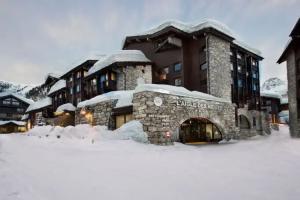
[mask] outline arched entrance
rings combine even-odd
[[[250,123],[247,118],[243,115],[239,115],[240,127],[240,129],[250,129]]]
[[[180,141],[183,143],[207,142],[217,142],[221,140],[222,140],[222,134],[215,124],[214,124],[208,120],[203,118],[190,118],[182,123],[180,127],[179,136]]]

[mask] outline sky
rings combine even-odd
[[[41,84],[48,73],[62,73],[75,66],[73,64],[80,59],[95,53],[110,54],[122,48],[122,42],[125,36],[145,31],[169,20],[178,20],[184,22],[197,24],[208,18],[217,20],[227,25],[238,35],[239,39],[260,50],[265,59],[260,63],[261,69],[261,83],[270,77],[278,77],[286,81],[286,63],[279,65],[275,63],[289,40],[288,36],[300,15],[300,0],[175,0],[111,0],[107,1],[93,0],[0,0],[0,80],[24,84],[37,85]]]

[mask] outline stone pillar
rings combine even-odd
[[[208,35],[208,53],[209,58],[208,75],[208,93],[214,96],[226,99],[231,101],[231,84],[232,80],[231,76],[230,47],[230,43],[220,38],[213,35]]]

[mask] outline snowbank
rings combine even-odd
[[[47,97],[43,99],[38,101],[31,104],[30,105],[27,109],[26,112],[27,113],[31,111],[37,110],[48,106],[52,105],[52,99],[49,97]]]
[[[58,81],[53,85],[48,93],[48,95],[50,95],[55,92],[66,87],[66,80],[60,80]]]
[[[121,50],[117,52],[100,60],[92,67],[90,69],[88,72],[88,75],[90,75],[114,63],[121,62],[151,62],[143,53],[142,51],[136,50]]]
[[[51,138],[72,139],[84,139],[89,140],[93,142],[104,140],[132,140],[143,143],[148,143],[148,139],[147,135],[143,130],[142,124],[138,121],[133,120],[125,124],[118,129],[114,130],[108,130],[106,126],[97,126],[93,127],[89,125],[85,124],[78,125],[74,127],[72,126],[65,127],[65,128],[57,126],[56,127],[50,126],[37,126],[25,133],[30,136],[47,137]]]

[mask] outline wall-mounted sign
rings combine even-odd
[[[163,102],[162,98],[158,97],[155,97],[154,100],[154,104],[157,106],[161,106]]]
[[[212,109],[221,110],[224,108],[220,105],[217,105],[205,103],[198,101],[193,101],[179,99],[176,101],[176,105],[178,106],[189,107],[199,108],[202,109]]]

